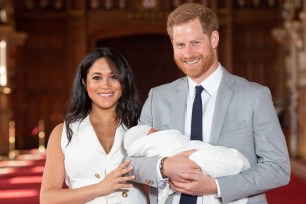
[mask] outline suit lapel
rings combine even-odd
[[[176,86],[176,91],[173,95],[172,100],[172,106],[173,124],[173,128],[178,130],[182,132],[184,135],[185,123],[185,113],[187,104],[188,84],[187,77],[184,77],[178,84],[177,88]]]
[[[223,75],[218,89],[215,107],[213,118],[211,131],[210,144],[217,145],[219,140],[220,135],[227,113],[232,97],[233,93],[232,89],[230,89],[230,87],[233,83],[234,82],[231,74],[228,72],[223,68]]]

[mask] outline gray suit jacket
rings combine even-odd
[[[210,144],[235,148],[243,154],[249,161],[251,168],[239,174],[217,178],[220,188],[222,196],[222,202],[227,203],[244,197],[248,197],[248,203],[267,203],[264,193],[267,190],[288,184],[290,177],[290,162],[286,143],[271,99],[271,95],[268,88],[258,84],[250,82],[245,79],[232,75],[223,68],[223,76],[218,90],[212,124]],[[171,83],[152,88],[142,110],[140,119],[140,123],[149,125],[159,130],[173,129],[177,129],[184,133],[184,123],[187,100],[188,88],[187,77],[183,77]],[[156,167],[158,158],[130,158],[135,169],[135,173],[137,182],[146,183],[154,187],[161,186],[157,183],[156,172]],[[157,202],[156,189],[150,188],[150,198],[152,204]]]

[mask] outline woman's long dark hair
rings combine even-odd
[[[112,66],[111,67],[118,78],[121,84],[122,90],[122,95],[120,98],[116,107],[116,113],[119,120],[128,128],[136,125],[140,114],[140,103],[138,94],[134,80],[132,71],[129,65],[123,56],[113,49],[105,47],[103,48],[97,48],[88,53],[82,61],[78,67],[76,75],[74,81],[71,96],[67,103],[66,110],[65,118],[67,137],[70,143],[72,136],[72,131],[70,127],[70,124],[76,121],[80,121],[84,119],[90,112],[92,107],[92,102],[87,93],[86,88],[83,83],[83,81],[86,82],[87,75],[89,70],[94,63],[99,59],[104,58],[108,60]]]

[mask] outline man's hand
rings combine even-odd
[[[171,157],[168,157],[164,162],[164,175],[170,178],[170,180],[180,182],[190,182],[179,175],[187,172],[192,173],[194,173],[201,172],[197,164],[193,161],[192,161],[188,158],[190,154],[191,154],[196,150],[189,150],[191,151],[186,151],[178,154]]]
[[[179,175],[181,179],[186,180],[184,181],[188,180],[190,182],[180,182],[172,180],[169,181],[171,187],[177,192],[179,192],[191,195],[196,196],[208,195],[217,194],[217,188],[215,180],[209,176],[208,176],[202,173],[204,172],[199,171],[195,173],[183,173]]]

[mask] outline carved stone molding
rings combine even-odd
[[[305,47],[306,39],[306,0],[285,0],[284,3],[282,15],[284,19],[284,23],[282,27],[273,30],[273,35],[278,42],[282,43],[287,52],[285,62],[285,67],[287,74],[287,84],[289,91],[289,129],[290,133],[289,144],[289,149],[292,156],[306,158],[305,151],[298,151],[302,149],[306,148],[306,144],[301,143],[306,140],[306,118],[305,104],[301,104],[305,100],[300,100],[301,97],[305,97],[306,82],[306,45]],[[302,145],[302,148],[298,147]]]

